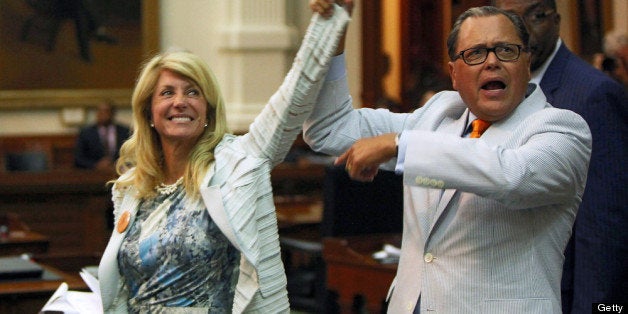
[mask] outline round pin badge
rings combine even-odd
[[[117,231],[120,233],[123,233],[126,229],[127,228],[130,221],[130,212],[128,211],[124,211],[126,212],[123,212],[118,221],[117,227]]]

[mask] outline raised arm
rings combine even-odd
[[[324,78],[328,70],[331,57],[335,54],[338,43],[343,35],[347,24],[350,19],[349,13],[335,4],[336,8],[329,17],[324,17],[319,14],[314,14],[302,43],[290,69],[282,84],[269,101],[260,114],[251,125],[247,134],[240,139],[242,148],[250,154],[269,159],[273,166],[281,162],[290,148],[295,138],[301,130],[303,122],[310,114],[321,87]]]

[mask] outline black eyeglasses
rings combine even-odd
[[[496,56],[500,61],[507,62],[513,62],[518,59],[522,50],[527,51],[521,45],[513,44],[499,44],[492,48],[484,47],[476,47],[463,50],[458,53],[453,59],[454,61],[461,57],[465,63],[469,65],[477,65],[485,62],[489,52],[494,52]]]
[[[522,16],[523,20],[527,23],[533,25],[537,25],[541,24],[546,21],[549,16],[553,15],[556,11],[552,9],[549,9],[545,11],[535,10],[536,11],[531,11]]]

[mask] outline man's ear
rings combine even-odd
[[[557,11],[555,14],[555,23],[559,26],[560,26],[561,16]]]
[[[452,82],[452,86],[454,90],[458,90],[457,88],[456,77],[456,73],[453,60],[448,62],[448,66],[450,77]]]
[[[531,78],[531,60],[532,62],[531,52],[527,52],[528,56],[527,61],[527,70],[528,80],[532,79]]]

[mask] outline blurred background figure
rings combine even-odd
[[[603,45],[603,52],[595,55],[593,61],[593,65],[624,85],[624,87],[628,87],[628,34],[615,30],[605,34]]]
[[[407,80],[404,83],[403,91],[404,97],[407,101],[409,106],[409,111],[422,107],[432,96],[441,91],[452,90],[451,81],[447,73],[444,72],[438,63],[421,60],[415,60],[411,66],[411,70]]]
[[[75,32],[80,55],[83,60],[90,63],[93,59],[89,41],[94,40],[111,44],[117,44],[117,39],[108,34],[105,24],[106,15],[105,2],[94,0],[59,0],[53,1],[27,0],[26,2],[35,12],[24,24],[22,30],[22,40],[26,40],[31,30],[40,19],[40,24],[46,24],[48,29],[49,37],[47,45],[48,51],[52,51],[55,46],[57,36],[62,26],[63,20],[73,20],[75,27]]]
[[[387,109],[393,112],[402,112],[403,110],[401,104],[388,94],[384,86],[382,86],[382,93],[380,97],[375,101],[374,107]],[[381,69],[380,67],[381,72],[378,76],[381,80],[389,73],[390,69],[390,56],[385,53],[380,54]]]
[[[593,303],[609,303],[625,300],[628,277],[628,270],[623,263],[628,252],[627,231],[623,231],[628,220],[626,185],[628,174],[625,167],[628,125],[626,121],[628,98],[625,87],[600,71],[570,50],[560,36],[561,15],[557,11],[557,0],[494,0],[493,5],[521,16],[530,34],[531,62],[531,83],[538,84],[552,106],[576,112],[585,119],[591,130],[593,142],[591,157],[588,169],[586,186],[573,228],[571,238],[565,251],[561,288],[562,313],[567,314],[589,314]]]
[[[87,169],[113,169],[115,162],[119,156],[119,151],[122,144],[129,136],[130,132],[129,128],[123,125],[114,122],[115,114],[115,108],[112,101],[107,100],[98,105],[96,113],[96,122],[81,129],[77,141],[74,154],[76,167]]]

